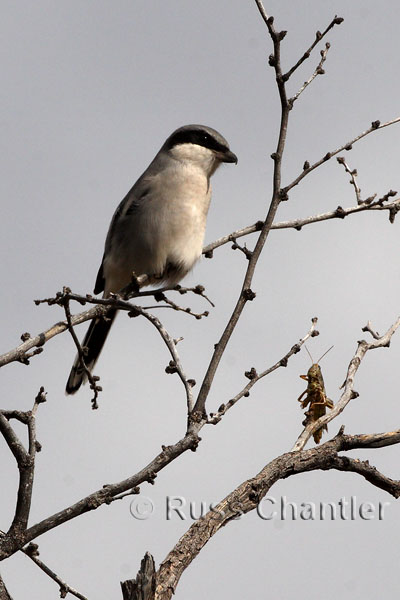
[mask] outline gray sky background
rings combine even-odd
[[[223,166],[214,179],[206,242],[264,217],[271,194],[272,160],[279,124],[279,102],[268,60],[272,44],[252,0],[184,1],[3,1],[1,22],[2,86],[2,153],[0,242],[2,255],[1,352],[16,346],[24,330],[36,334],[64,317],[60,308],[33,305],[33,299],[54,295],[64,284],[81,293],[91,292],[102,255],[105,236],[113,210],[174,128],[190,122],[203,123],[219,129],[240,159],[238,166]],[[31,524],[63,508],[106,483],[118,481],[142,468],[164,445],[177,441],[184,433],[187,406],[178,378],[163,373],[169,357],[157,334],[146,322],[120,315],[96,369],[104,388],[98,412],[91,411],[88,387],[72,398],[64,397],[65,382],[76,351],[68,334],[53,339],[28,367],[14,363],[2,371],[2,407],[29,409],[41,384],[49,394],[38,415],[38,438],[44,447],[37,460]],[[308,345],[315,359],[334,343],[334,348],[322,363],[327,393],[335,401],[363,327],[370,318],[380,333],[396,320],[399,312],[399,221],[390,226],[386,214],[370,213],[270,235],[254,281],[257,300],[248,305],[221,364],[207,408],[214,410],[244,387],[244,370],[268,368],[307,332],[312,316],[318,316],[320,335]],[[263,380],[215,427],[203,428],[199,451],[182,456],[159,475],[155,486],[142,485],[142,493],[155,503],[155,514],[142,522],[130,516],[130,498],[81,517],[37,539],[43,560],[71,585],[90,598],[120,598],[119,582],[135,575],[146,550],[160,562],[192,522],[165,518],[165,497],[180,495],[200,506],[200,501],[216,502],[276,456],[290,449],[301,430],[302,415],[296,400],[306,385],[299,377],[311,364],[303,351],[284,369]],[[177,599],[266,597],[313,599],[392,597],[398,587],[398,551],[400,504],[356,475],[317,471],[277,483],[268,496],[300,503],[325,501],[390,502],[383,520],[263,521],[253,513],[226,527],[212,539],[181,579]],[[279,29],[289,30],[282,47],[284,67],[289,68],[336,13],[346,20],[326,37],[331,44],[325,71],[301,97],[292,112],[284,164],[284,185],[299,173],[305,160],[316,160],[367,128],[372,120],[387,121],[399,115],[398,2],[369,0],[280,2],[264,2]],[[204,285],[217,307],[201,322],[171,311],[157,311],[174,337],[184,336],[179,348],[186,373],[200,383],[213,347],[236,300],[246,265],[243,255],[226,247],[216,250],[214,260],[202,260],[185,282]],[[369,353],[354,385],[360,396],[329,428],[332,435],[345,423],[347,433],[376,432],[398,428],[399,339],[395,337],[390,348]],[[399,124],[363,139],[345,158],[357,170],[363,197],[400,189],[398,160]],[[355,205],[354,191],[337,161],[330,161],[297,187],[279,211],[278,221]],[[57,598],[57,587],[24,556],[16,555],[0,566],[13,598]],[[13,458],[1,440],[0,530],[7,528],[13,515],[17,477]],[[399,478],[397,447],[355,454],[394,478]],[[293,94],[308,77],[320,58],[318,50],[288,86]],[[200,311],[209,308],[197,299],[189,303]]]

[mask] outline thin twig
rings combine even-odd
[[[68,325],[69,331],[76,347],[79,359],[80,367],[84,372],[90,384],[90,388],[93,392],[93,398],[91,399],[92,409],[98,409],[98,404],[97,399],[99,394],[102,390],[102,387],[98,385],[99,377],[92,374],[92,373],[87,366],[85,360],[85,354],[81,345],[77,337],[72,323],[72,319],[69,304],[68,292],[65,292],[63,304],[64,309]]]
[[[316,36],[314,41],[311,45],[302,56],[296,63],[288,72],[284,74],[284,79],[287,81],[290,77],[299,67],[306,60],[310,57],[312,51],[315,47],[326,35],[334,26],[343,23],[344,19],[336,15],[332,21],[328,26],[322,33],[319,31],[316,32]]]
[[[272,225],[271,230],[288,229],[293,229],[300,230],[304,226],[315,223],[332,219],[343,219],[347,216],[357,213],[367,211],[388,211],[389,213],[398,212],[400,209],[400,198],[399,198],[385,204],[382,203],[381,199],[369,204],[364,203],[356,206],[345,208],[338,206],[335,210],[303,218],[286,221],[277,222]],[[202,253],[206,255],[211,255],[215,249],[231,242],[235,239],[260,231],[263,221],[257,221],[256,223],[235,231],[214,241],[205,247]]]
[[[350,182],[354,188],[358,205],[362,204],[363,202],[361,198],[361,190],[357,182],[356,178],[358,173],[356,169],[351,170],[343,157],[337,157],[337,163],[342,164],[345,170],[350,176]],[[375,198],[376,194],[372,198],[367,200],[371,201]]]
[[[259,381],[264,377],[268,375],[272,372],[281,367],[286,367],[288,363],[289,358],[300,351],[302,345],[310,338],[318,335],[318,331],[316,331],[317,318],[313,318],[311,327],[305,336],[286,353],[284,357],[283,357],[272,366],[260,373],[258,373],[254,368],[244,374],[250,379],[248,384],[234,397],[225,404],[221,405],[216,413],[210,413],[209,424],[217,424],[227,412],[233,406],[243,397],[249,396],[250,389]]]
[[[189,450],[195,451],[200,440],[197,433],[205,423],[197,423],[197,432],[193,424],[192,432],[188,433],[174,445],[164,446],[161,452],[156,455],[143,469],[126,479],[113,484],[108,484],[104,486],[75,503],[31,526],[19,537],[12,536],[8,533],[0,538],[0,561],[12,555],[28,543],[44,533],[79,516],[95,509],[104,504],[109,504],[114,497],[134,488],[145,482],[153,483],[158,473],[179,456]]]
[[[369,128],[335,150],[327,152],[324,156],[313,164],[304,169],[290,184],[284,187],[282,191],[286,194],[311,172],[315,169],[320,166],[331,158],[344,150],[351,150],[354,144],[366,136],[374,132],[396,123],[400,122],[400,117],[398,117],[382,124],[378,121],[374,121]]]
[[[374,337],[374,341],[368,342],[364,340],[359,341],[357,349],[352,359],[349,364],[345,381],[343,385],[344,390],[339,400],[331,411],[314,422],[307,424],[302,433],[301,433],[292,449],[292,452],[297,452],[303,449],[305,445],[315,431],[334,419],[341,413],[352,399],[358,396],[358,393],[354,391],[354,378],[366,353],[370,350],[389,346],[392,337],[397,329],[400,325],[400,316],[395,323],[379,338]]]
[[[281,194],[281,170],[282,158],[286,140],[287,131],[290,108],[288,102],[282,72],[280,58],[280,45],[285,36],[286,32],[277,32],[274,27],[272,17],[268,17],[260,0],[256,0],[258,8],[266,24],[274,46],[274,54],[270,56],[269,63],[274,69],[281,105],[281,120],[276,150],[272,156],[274,162],[273,185],[272,197],[267,215],[247,267],[240,294],[234,309],[216,346],[197,397],[192,417],[196,423],[200,419],[206,419],[205,404],[217,370],[228,343],[247,302],[255,299],[255,294],[251,288],[253,277],[258,260],[265,244],[279,205],[283,198]]]
[[[39,556],[38,545],[36,544],[30,543],[26,548],[22,548],[21,551],[27,556],[45,573],[60,586],[60,597],[65,598],[68,593],[74,596],[80,600],[88,600],[86,596],[83,595],[76,590],[70,586],[63,580],[52,570],[42,561],[37,557]]]
[[[321,51],[321,57],[320,61],[315,70],[308,80],[304,82],[304,83],[298,91],[293,97],[289,99],[289,103],[292,107],[294,103],[305,90],[314,80],[318,75],[326,74],[323,68],[323,65],[326,60],[327,54],[330,47],[330,43],[326,43],[325,49]]]
[[[247,260],[250,260],[252,256],[253,252],[249,250],[246,246],[247,245],[242,246],[237,242],[236,238],[233,238],[232,241],[233,241],[232,248],[234,250],[239,250],[243,253]]]
[[[157,302],[165,302],[168,306],[174,310],[179,312],[183,312],[192,316],[198,320],[209,315],[209,311],[205,311],[202,313],[196,313],[189,307],[184,308],[180,306],[171,300],[163,293],[159,291],[154,297]],[[144,307],[145,310],[156,308],[158,306],[152,307]]]
[[[185,374],[176,348],[176,342],[168,332],[158,318],[140,307],[135,306],[130,316],[138,316],[134,313],[140,314],[154,325],[165,343],[172,357],[172,360],[169,365],[167,373],[171,374],[176,372],[184,385],[186,395],[188,416],[190,414],[193,408],[193,397],[192,388],[194,384],[194,380],[188,379]]]

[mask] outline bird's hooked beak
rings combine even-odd
[[[218,159],[222,162],[229,163],[233,163],[237,164],[238,162],[238,158],[232,151],[228,150],[224,152],[218,153],[217,154]]]

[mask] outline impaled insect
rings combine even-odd
[[[305,426],[316,421],[322,416],[326,414],[326,407],[332,409],[334,405],[332,401],[326,395],[323,377],[319,363],[322,358],[334,347],[329,348],[314,364],[313,358],[305,345],[305,347],[313,363],[310,367],[306,375],[300,375],[300,377],[308,382],[307,389],[303,391],[298,400],[301,404],[302,409],[306,408],[309,404],[309,409],[305,412],[305,419],[301,424]],[[320,442],[322,436],[323,430],[328,430],[326,423],[314,432],[313,437],[316,444]],[[306,397],[303,401],[302,398],[306,393]]]

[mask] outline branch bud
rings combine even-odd
[[[340,218],[345,218],[346,214],[346,213],[342,207],[340,206],[338,206],[335,212],[335,215]]]
[[[280,201],[288,201],[289,197],[287,191],[285,189],[281,189],[279,192],[279,197]]]
[[[251,301],[255,299],[256,295],[250,288],[246,288],[243,292],[242,294],[244,299],[247,301]]]
[[[251,371],[247,371],[244,373],[246,378],[250,379],[248,380],[253,380],[257,378],[258,375],[256,370],[253,366],[250,370]]]
[[[177,373],[177,369],[175,361],[171,360],[168,365],[165,369],[165,372],[168,374],[172,374]]]

